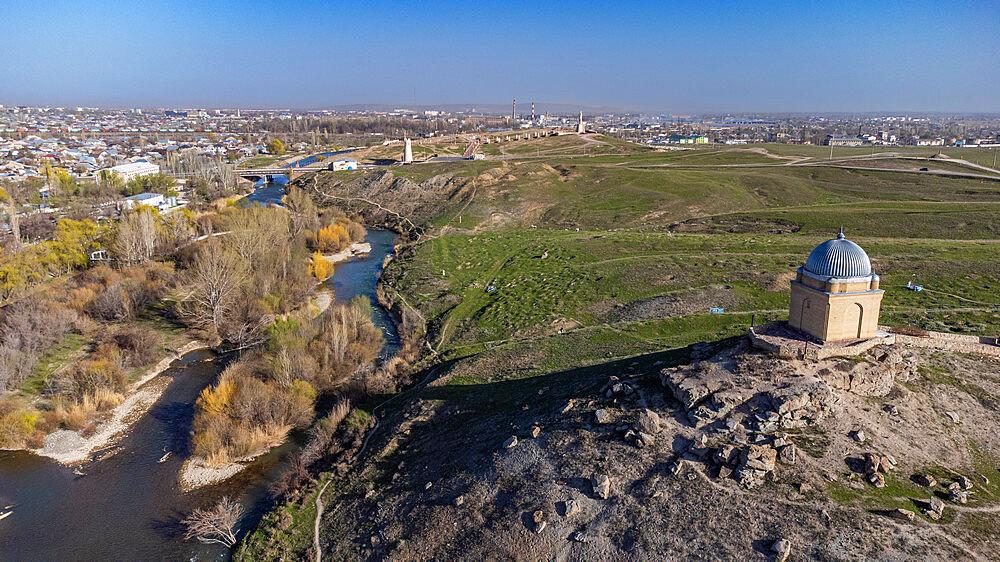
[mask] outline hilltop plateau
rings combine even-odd
[[[366,440],[355,439],[357,460],[344,459],[278,507],[244,543],[238,556],[256,559],[314,555],[316,542],[333,559],[504,558],[612,559],[635,558],[768,559],[775,540],[789,540],[793,558],[850,559],[993,558],[999,459],[995,440],[1000,370],[996,358],[897,343],[839,359],[778,359],[748,346],[747,328],[787,318],[789,281],[812,249],[843,226],[866,250],[885,290],[880,323],[917,334],[924,330],[986,336],[1000,332],[1000,244],[1000,182],[976,164],[950,162],[931,173],[848,161],[827,162],[781,145],[585,156],[532,153],[527,142],[518,156],[306,175],[294,181],[322,204],[336,205],[403,234],[380,282],[380,300],[398,314],[419,316],[424,332],[423,357],[408,374],[410,389],[361,406],[378,421]],[[323,513],[317,520],[316,501],[322,489]],[[906,290],[907,282],[923,283],[922,292]],[[931,158],[910,153],[890,158]]]

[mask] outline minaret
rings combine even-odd
[[[404,137],[404,144],[405,142],[404,148],[403,163],[412,163],[413,159],[412,152],[411,141],[408,137]]]
[[[534,102],[531,102],[531,121],[534,122],[535,120],[535,111]]]
[[[511,120],[514,121],[517,119],[516,112],[516,98],[514,98],[512,104],[512,111]]]

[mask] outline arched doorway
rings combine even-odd
[[[864,312],[861,303],[853,303],[844,311],[843,327],[842,332],[845,337],[853,337],[861,339],[862,335],[863,318]]]

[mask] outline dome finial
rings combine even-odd
[[[837,239],[845,239],[844,231],[842,225],[840,228],[840,230],[837,236]]]

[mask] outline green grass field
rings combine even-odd
[[[389,267],[385,278],[428,317],[443,349],[533,337],[600,325],[644,325],[657,334],[664,319],[707,316],[709,307],[724,307],[728,314],[783,318],[788,301],[788,279],[814,246],[836,232],[832,228],[826,235],[710,234],[680,234],[664,232],[573,232],[518,228],[478,235],[442,236],[417,247],[412,258]],[[894,323],[967,332],[997,332],[1000,326],[1000,272],[989,265],[1000,260],[1000,242],[989,242],[871,238],[855,238],[868,251],[886,290],[883,319]],[[904,289],[908,280],[926,285],[922,294]]]

